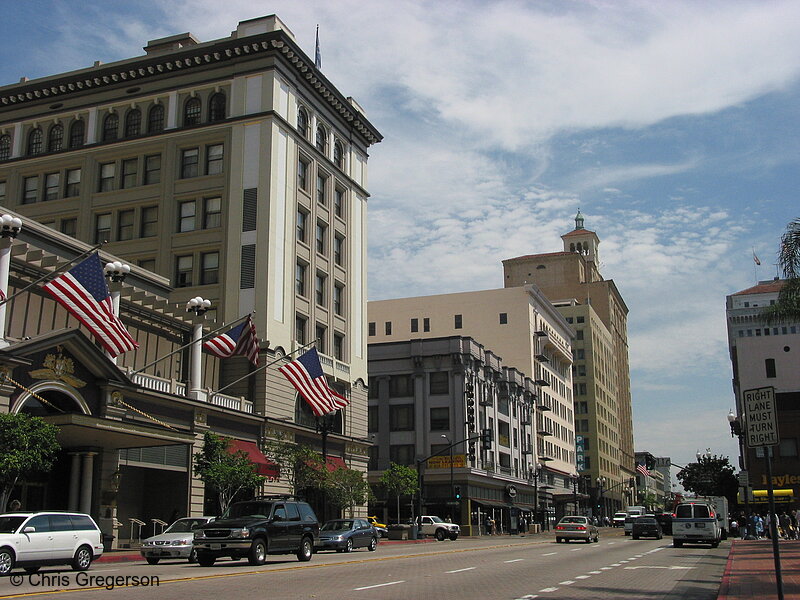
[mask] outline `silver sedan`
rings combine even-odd
[[[589,518],[584,516],[564,516],[554,528],[556,542],[567,541],[574,539],[581,540],[587,543],[599,541],[599,535],[597,527],[593,525]]]

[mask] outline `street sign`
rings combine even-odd
[[[738,474],[739,485],[745,488],[749,487],[749,475],[748,471],[740,471],[739,476]]]
[[[778,445],[779,441],[774,391],[774,387],[766,387],[747,390],[743,391],[743,399],[746,430],[746,444],[751,448]]]

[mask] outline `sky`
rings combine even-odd
[[[371,149],[369,164],[369,298],[373,300],[503,287],[501,260],[519,255],[562,250],[561,235],[572,229],[579,208],[587,228],[599,234],[602,275],[615,281],[627,304],[636,449],[671,458],[676,465],[694,461],[696,450],[730,457],[735,465],[738,452],[725,417],[734,404],[725,328],[725,296],[775,276],[779,238],[788,222],[800,215],[800,121],[800,3],[792,1],[472,1],[336,0],[318,1],[196,0],[2,0],[0,85],[142,55],[146,41],[191,30],[201,42],[227,37],[239,21],[275,13],[284,21],[308,56],[314,56],[315,28],[319,25],[323,72],[345,96],[353,96],[385,138]]]

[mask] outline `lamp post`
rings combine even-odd
[[[570,477],[572,482],[573,490],[573,506],[574,506],[573,510],[575,515],[579,514],[578,505],[578,486],[579,476],[576,474],[571,474]]]
[[[112,304],[112,308],[114,316],[119,316],[119,308],[121,292],[121,285],[131,270],[131,266],[117,261],[107,263],[104,267],[104,274],[110,283],[109,287]],[[117,358],[113,356],[106,350],[106,354],[112,362],[116,364]]]
[[[453,444],[450,439],[445,433],[440,436],[445,439],[450,446],[449,451],[449,456],[450,464],[449,462],[450,472],[450,500],[452,501],[454,498],[454,483],[453,460]]]
[[[603,498],[604,490],[604,486],[606,481],[605,477],[600,476],[596,480],[598,491],[599,500],[600,508],[600,521],[602,522],[604,515],[605,517],[604,496]]]
[[[747,472],[746,465],[746,453],[743,446],[744,429],[740,420],[731,409],[728,414],[727,417],[731,431],[731,437],[738,437],[738,442],[740,457],[740,471]],[[745,505],[745,515],[744,524],[745,532],[744,539],[755,539],[751,534],[750,529],[749,481],[744,487]]]
[[[189,396],[197,399],[201,399],[202,391],[202,374],[201,374],[202,362],[203,315],[211,308],[211,301],[198,296],[189,300],[186,305],[186,311],[195,314],[192,343],[190,354],[190,375]]]
[[[539,524],[538,495],[538,480],[542,470],[542,464],[537,462],[535,467],[531,466],[529,469],[529,478],[533,480],[534,484],[534,523]]]

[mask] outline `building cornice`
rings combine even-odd
[[[149,80],[184,72],[189,72],[205,66],[252,58],[267,54],[279,55],[292,67],[299,78],[305,80],[323,101],[370,144],[382,141],[382,134],[315,68],[313,60],[309,59],[287,34],[280,30],[239,38],[230,38],[193,46],[169,53],[142,57],[93,67],[69,73],[6,86],[0,88],[0,107],[12,107],[49,101],[57,102],[70,95],[107,88],[129,86]]]

